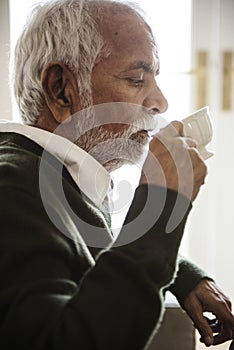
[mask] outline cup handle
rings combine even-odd
[[[204,147],[206,146],[201,146],[197,148],[200,154],[204,160],[205,160],[213,156],[214,154],[214,153],[209,151]]]

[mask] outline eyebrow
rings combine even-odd
[[[150,73],[154,72],[156,69],[156,75],[158,75],[160,70],[159,68],[160,66],[159,61],[159,59],[157,63],[149,64],[146,62],[142,61],[138,61],[131,64],[128,67],[125,71],[129,71],[139,69],[143,69],[145,72]]]

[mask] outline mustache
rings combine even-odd
[[[143,130],[150,132],[157,128],[157,126],[158,124],[156,115],[148,114],[150,113],[145,113],[143,114],[132,122],[131,127],[133,131],[137,132]]]
[[[82,110],[71,116],[69,123],[70,123],[70,129],[75,136],[74,139],[76,139],[82,136],[86,133],[92,130],[100,130],[107,125],[116,125],[120,124],[122,125],[129,126],[128,129],[132,130],[132,134],[134,132],[142,131],[140,130],[150,131],[154,130],[158,124],[157,119],[157,115],[142,106],[123,102],[115,102],[113,103],[108,103],[92,106]],[[68,125],[66,122],[66,128]]]

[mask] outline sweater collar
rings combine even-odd
[[[1,120],[0,123],[0,132],[13,132],[25,136],[35,142],[40,146],[51,154],[64,164],[68,171],[79,188],[96,206],[100,207],[106,197],[111,185],[111,179],[109,174],[102,165],[98,162],[90,155],[82,149],[67,139],[58,135],[52,133],[35,127]]]

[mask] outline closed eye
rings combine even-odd
[[[131,85],[136,86],[134,87],[139,87],[143,85],[144,83],[144,79],[136,79],[128,77],[127,79]]]

